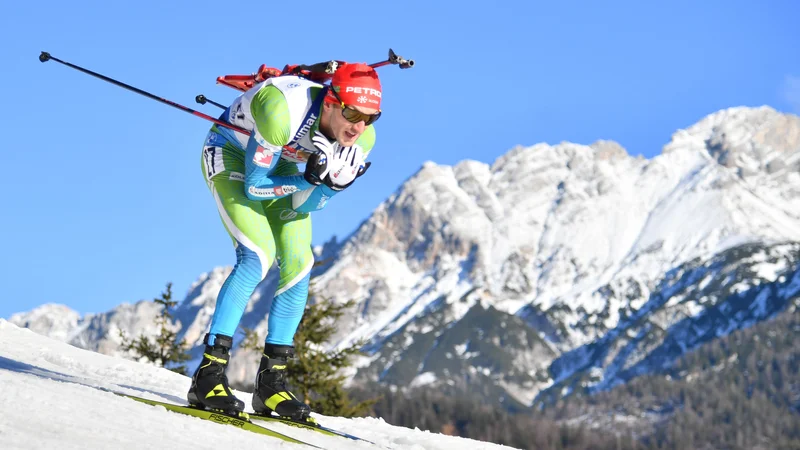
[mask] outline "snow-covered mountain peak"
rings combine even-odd
[[[10,322],[18,326],[27,328],[37,333],[59,340],[67,340],[75,329],[81,319],[81,315],[65,305],[52,303],[47,303],[27,312],[14,314],[9,319]]]
[[[669,151],[650,160],[631,156],[615,141],[599,141],[587,146],[569,142],[514,147],[490,165],[476,161],[464,161],[452,167],[428,162],[376,211],[354,237],[359,252],[369,252],[371,248],[391,252],[404,267],[401,272],[440,278],[453,269],[474,285],[503,298],[504,310],[513,313],[517,301],[534,301],[545,307],[561,301],[577,307],[596,303],[585,296],[612,279],[635,276],[645,290],[670,267],[693,257],[704,256],[750,239],[800,239],[800,220],[791,213],[792,193],[800,187],[800,179],[783,184],[777,190],[788,202],[777,201],[767,183],[753,187],[712,158],[714,137],[730,141],[738,133],[752,143],[748,148],[763,148],[765,143],[793,145],[791,138],[777,139],[784,127],[792,135],[797,118],[766,108],[733,108],[715,113],[674,136]],[[356,244],[346,244],[342,255],[356,250]]]
[[[588,146],[596,151],[598,159],[621,159],[629,156],[628,152],[620,144],[615,141],[607,140],[598,140]]]
[[[454,175],[460,181],[467,178],[471,178],[483,185],[488,185],[492,176],[491,168],[489,164],[473,160],[464,160],[453,167]]]
[[[11,317],[17,320],[27,319],[28,320],[34,320],[41,317],[54,318],[52,317],[58,315],[68,317],[76,315],[80,315],[78,313],[67,306],[62,304],[52,303],[45,303],[29,311],[13,314]]]
[[[398,191],[382,204],[356,233],[354,240],[362,248],[371,246],[395,253],[397,257],[408,262],[412,270],[426,270],[431,268],[437,255],[444,253],[468,254],[472,245],[482,240],[488,231],[491,221],[482,203],[469,192],[479,195],[485,190],[488,179],[486,169],[479,164],[463,163],[455,168],[428,162],[414,175],[408,179]],[[342,253],[352,251],[354,247],[346,246]]]
[[[800,165],[800,117],[794,115],[781,113],[767,106],[755,108],[739,107],[725,109],[709,115],[690,127],[680,130],[673,135],[672,140],[664,149],[664,153],[684,149],[705,150],[709,156],[726,168],[737,169],[739,177],[746,177],[762,173],[773,175],[782,172],[796,172]]]
[[[184,306],[203,307],[214,307],[216,295],[232,269],[231,267],[221,266],[213,269],[212,271],[201,274],[192,284],[189,289],[189,292],[183,301]]]

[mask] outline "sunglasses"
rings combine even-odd
[[[357,123],[364,120],[366,126],[368,126],[378,120],[381,115],[380,111],[374,114],[365,114],[345,104],[333,88],[330,88],[330,91],[341,105],[342,110],[342,114],[346,120],[352,123]]]

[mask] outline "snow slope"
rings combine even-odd
[[[238,450],[273,448],[309,448],[269,437],[175,413],[117,396],[98,387],[163,401],[181,402],[189,383],[188,378],[163,369],[78,348],[18,327],[0,318],[0,385],[3,389],[3,400],[0,404],[0,442],[3,449],[33,449],[52,448],[65,449],[207,449],[234,448]],[[379,418],[351,418],[317,417],[326,425],[370,440],[391,449],[497,449],[509,447],[389,425]],[[352,441],[277,424],[270,426],[283,433],[327,449],[354,449],[375,447],[370,444]],[[237,392],[240,398],[249,400],[245,393]]]

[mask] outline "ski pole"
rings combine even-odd
[[[313,81],[323,82],[331,78],[338,68],[345,61],[334,60],[308,65],[286,66],[280,74],[299,74],[305,71],[314,74],[319,74],[316,79],[312,76]],[[390,48],[388,58],[389,59],[368,65],[374,69],[387,65],[392,64],[398,65],[402,69],[406,69],[414,66],[414,60],[408,60],[398,55]],[[250,81],[254,76],[241,76]],[[240,76],[227,76],[233,79]],[[237,86],[230,86],[235,88]]]
[[[132,91],[149,98],[176,108],[212,122],[218,125],[228,128],[246,135],[251,135],[251,132],[245,129],[214,118],[207,115],[166,99],[159,97],[140,89],[92,71],[59,59],[52,56],[47,52],[43,51],[39,57],[40,62],[45,62],[52,60],[67,66],[101,79],[108,82]]]
[[[209,99],[202,94],[200,94],[195,97],[196,102],[200,104],[204,104],[209,103],[218,107],[224,110],[227,109],[225,106]]]
[[[414,66],[414,60],[407,60],[397,55],[390,47],[389,51],[389,55],[388,59],[374,64],[370,64],[371,67],[376,68],[386,65],[391,64],[397,64],[402,69],[410,68]]]

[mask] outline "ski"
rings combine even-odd
[[[221,424],[230,425],[252,432],[277,438],[291,443],[307,445],[316,448],[322,448],[317,446],[294,438],[289,436],[256,424],[249,420],[250,415],[242,412],[242,416],[237,417],[219,412],[211,411],[190,406],[176,404],[148,399],[118,392],[113,392],[117,395],[154,406],[161,406],[171,411],[191,416]]]
[[[287,425],[314,431],[330,436],[336,436],[358,441],[365,442],[374,445],[378,445],[373,442],[344,432],[329,428],[315,423],[301,422],[276,416],[271,416],[255,413],[248,413],[250,418],[267,422],[280,423]]]

